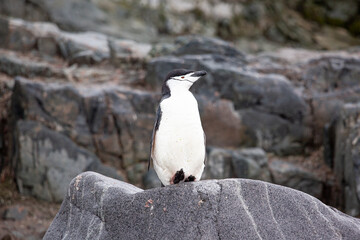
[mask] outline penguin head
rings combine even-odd
[[[165,94],[169,94],[171,90],[175,89],[176,88],[184,88],[188,90],[193,84],[203,76],[207,75],[206,71],[195,71],[184,69],[177,69],[168,73],[163,84],[162,93]]]

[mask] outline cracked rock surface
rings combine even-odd
[[[360,220],[346,215],[325,205],[310,195],[284,187],[260,181],[240,179],[210,180],[176,185],[144,191],[130,184],[112,179],[93,172],[85,172],[73,179],[71,183],[66,197],[58,213],[43,239],[180,239],[330,239],[360,239]]]

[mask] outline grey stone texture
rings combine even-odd
[[[121,182],[90,172],[86,172],[74,178],[69,187],[67,195],[58,213],[44,237],[45,240],[68,239],[215,239],[350,239],[360,239],[360,220],[349,216],[325,205],[315,198],[307,194],[288,188],[260,181],[241,179],[211,180],[191,183],[184,183],[160,188],[156,188],[144,191],[127,183]]]
[[[77,89],[69,85],[47,84],[36,83],[18,77],[15,82],[12,106],[13,111],[12,132],[15,145],[12,157],[16,167],[16,178],[20,191],[24,194],[29,194],[45,200],[60,202],[65,195],[66,187],[74,176],[89,169],[109,176],[121,179],[126,178],[135,183],[141,184],[143,176],[147,169],[148,143],[153,123],[150,118],[154,104],[153,97],[149,94],[136,91],[126,91],[120,88],[116,90]],[[111,111],[112,115],[103,115],[106,111]],[[132,125],[135,117],[137,125]],[[124,169],[121,174],[117,171]]]
[[[187,34],[192,34],[219,37],[237,42],[239,46],[248,51],[255,51],[273,49],[280,45],[293,44],[321,49],[338,49],[360,44],[359,40],[352,36],[348,31],[355,35],[359,35],[358,0],[345,0],[340,3],[333,1],[318,1],[310,0],[298,2],[296,1],[290,2],[283,0],[277,1],[276,6],[270,1],[255,0],[251,1],[235,1],[231,2],[219,0],[185,1],[149,1],[105,0],[99,1],[77,0],[65,0],[61,1],[49,0],[1,0],[0,5],[0,14],[8,16],[25,19],[29,21],[50,21],[56,24],[62,29],[68,31],[94,31],[128,39],[150,42],[166,40],[170,36],[177,36]]]
[[[15,221],[24,219],[27,215],[28,214],[28,210],[22,206],[16,205],[14,206],[8,207],[4,210],[2,218],[4,220],[11,220]]]
[[[19,120],[16,128],[18,141],[17,148],[18,150],[16,172],[16,181],[21,194],[31,195],[44,200],[56,202],[61,202],[66,193],[68,183],[77,175],[82,172],[89,170],[95,171],[115,178],[122,179],[113,168],[102,165],[99,159],[92,153],[82,148],[75,145],[69,138],[47,128],[37,122],[31,121],[25,121]]]
[[[311,195],[319,198],[322,194],[323,188],[323,184],[322,180],[310,171],[301,167],[302,166],[296,165],[285,161],[274,159],[269,163],[269,169],[273,178],[273,183],[293,188],[302,191]]]
[[[335,137],[334,145],[333,160],[334,170],[338,180],[342,182],[343,188],[345,211],[347,213],[355,216],[360,214],[360,167],[360,104],[346,104],[341,111],[341,117],[334,123],[335,125],[334,129],[336,138]]]
[[[93,32],[83,32],[73,33],[60,30],[56,24],[45,22],[29,22],[19,19],[13,19],[2,17],[0,19],[0,27],[2,28],[0,36],[0,47],[13,50],[27,52],[36,49],[42,54],[49,57],[59,56],[65,59],[70,65],[74,64],[89,65],[97,64],[109,59],[115,65],[119,65],[119,63],[139,61],[143,62],[146,58],[151,48],[151,44],[140,43],[131,40],[119,39],[113,39],[104,34]],[[23,69],[24,73],[30,75],[32,72],[28,73],[27,69]],[[7,66],[6,69],[11,69],[13,66]],[[6,66],[6,62],[1,64]],[[23,76],[28,75],[19,74]]]
[[[251,148],[236,150],[228,150],[221,148],[210,148],[208,155],[205,170],[202,177],[204,179],[214,179],[235,178],[233,177],[239,178],[256,179],[270,182],[271,180],[270,174],[268,166],[268,160],[266,154],[262,149],[258,148]]]

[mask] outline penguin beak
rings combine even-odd
[[[206,75],[208,73],[205,71],[198,71],[194,72],[191,76],[192,77],[199,77],[199,78]]]

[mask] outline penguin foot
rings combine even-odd
[[[174,176],[172,177],[171,182],[173,184],[177,184],[181,181],[184,180],[185,176],[183,169],[180,169],[180,170],[176,172]]]
[[[192,175],[191,175],[187,178],[186,178],[184,182],[190,182],[195,181],[196,177]]]

